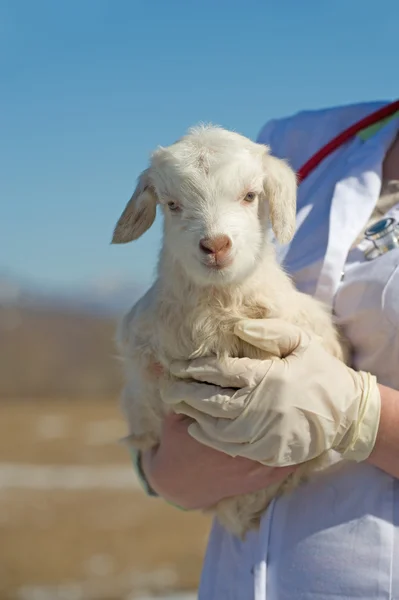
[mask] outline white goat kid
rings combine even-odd
[[[296,206],[296,176],[285,162],[270,156],[268,148],[235,133],[211,126],[196,128],[168,148],[159,148],[153,153],[149,168],[141,174],[137,187],[115,228],[113,243],[125,243],[137,239],[150,227],[155,218],[157,205],[164,211],[164,237],[155,284],[122,321],[118,336],[122,354],[126,362],[127,383],[123,395],[123,408],[128,421],[130,442],[137,448],[146,449],[156,444],[159,438],[162,418],[168,409],[160,399],[159,377],[169,377],[168,368],[172,360],[204,356],[266,358],[265,354],[237,338],[233,333],[235,323],[244,318],[280,318],[299,325],[311,335],[321,337],[327,350],[343,360],[343,352],[329,312],[312,298],[297,291],[276,261],[271,240],[271,228],[280,244],[288,242],[295,232]],[[261,514],[275,494],[298,484],[319,462],[311,461],[281,485],[270,487],[261,492],[225,500],[215,508],[218,518],[231,531],[240,536],[258,523]],[[162,373],[155,367],[162,364]]]

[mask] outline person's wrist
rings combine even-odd
[[[361,392],[358,403],[356,418],[348,429],[347,435],[336,450],[341,453],[344,459],[357,462],[361,462],[367,460],[372,452],[376,442],[379,426],[381,411],[381,398],[376,377],[367,372],[356,372],[352,370],[353,376],[357,378]]]

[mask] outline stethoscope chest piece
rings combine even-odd
[[[369,248],[365,250],[365,258],[368,260],[372,260],[393,249],[399,247],[399,225],[393,217],[387,217],[389,218],[384,218],[374,224],[365,231],[365,238],[373,244]]]

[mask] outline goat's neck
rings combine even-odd
[[[253,274],[242,283],[224,287],[212,286],[201,286],[192,281],[179,263],[163,251],[159,266],[159,275],[156,285],[158,324],[156,335],[159,356],[163,357],[161,362],[166,365],[170,359],[180,358],[184,359],[211,354],[237,356],[254,356],[253,349],[247,348],[234,334],[234,326],[237,321],[247,318],[263,318],[281,313],[281,308],[289,296],[289,291],[292,287],[289,280],[277,264],[271,250],[260,261]]]
[[[256,268],[251,275],[242,282],[224,286],[208,285],[210,286],[199,285],[189,278],[182,266],[165,249],[161,255],[158,270],[158,285],[162,292],[162,298],[168,297],[178,304],[184,304],[185,310],[190,310],[191,305],[195,306],[203,300],[214,306],[233,308],[234,306],[255,305],[261,302],[265,305],[278,303],[292,288],[290,280],[277,263],[273,248],[269,247],[265,249],[264,253],[260,258]]]

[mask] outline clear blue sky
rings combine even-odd
[[[210,121],[255,137],[265,120],[304,109],[367,100],[396,98],[399,94],[398,61],[399,0],[43,0],[0,0],[0,270],[56,285],[66,285],[119,278],[149,283],[155,265],[161,231],[159,221],[139,242],[125,246],[109,246],[112,228],[133,188],[138,174],[146,165],[149,152],[158,144],[168,144],[181,135],[188,127],[200,121]]]

